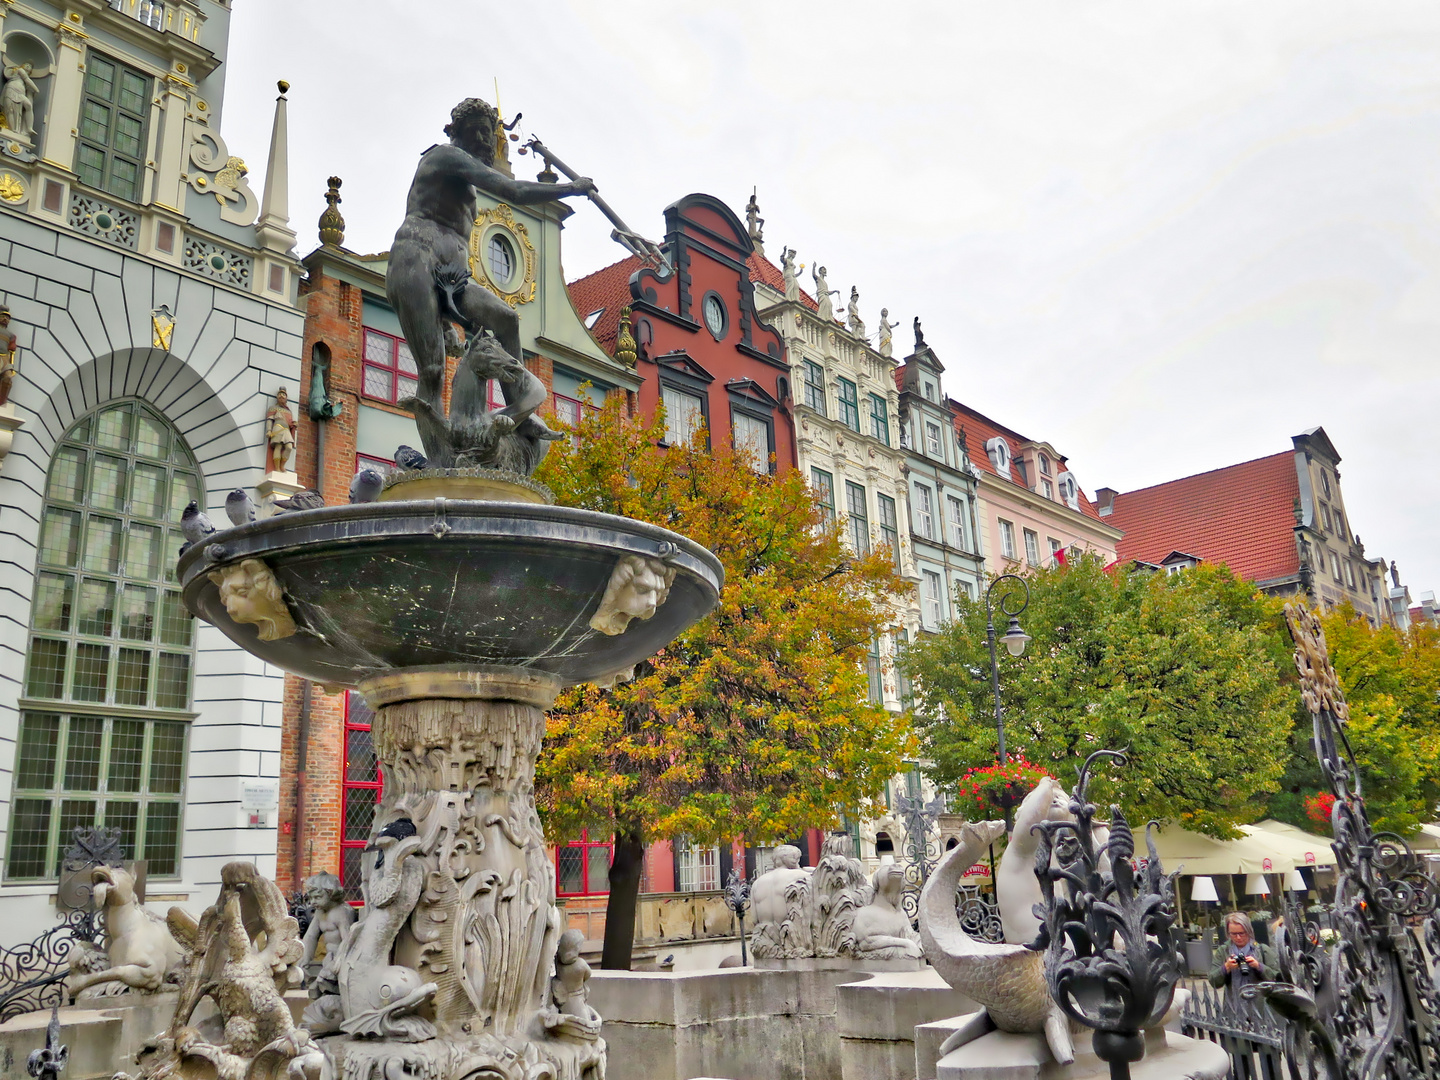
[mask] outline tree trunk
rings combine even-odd
[[[611,970],[630,970],[634,940],[636,915],[645,848],[638,829],[622,828],[616,830],[609,879],[610,890],[607,904],[601,968]]]

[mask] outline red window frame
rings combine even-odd
[[[358,692],[353,690],[346,693],[343,742],[343,767],[341,771],[340,855],[338,871],[348,900],[353,904],[361,903],[361,884],[357,873],[363,850],[369,843],[369,828],[365,828],[365,836],[352,835],[348,825],[352,800],[364,800],[377,805],[383,794],[383,775],[378,758],[374,753],[373,741],[368,737],[372,729],[371,721],[374,715]],[[368,738],[352,740],[357,744],[368,744],[374,763],[374,779],[354,779],[351,774],[352,733],[364,733]]]
[[[364,326],[362,344],[363,360],[361,389],[364,397],[393,404],[416,393],[418,370],[407,343],[401,338]],[[382,378],[388,388],[383,393],[378,383]],[[372,388],[372,378],[378,381]]]
[[[582,830],[579,840],[559,846],[555,850],[555,869],[558,896],[608,895],[610,890],[608,881],[609,867],[613,859],[613,837],[602,841],[590,841],[587,830]],[[561,864],[567,857],[566,852],[573,853],[568,858],[572,861],[578,859],[581,887],[579,891],[566,891],[562,885],[563,880]],[[605,881],[603,887],[592,887],[591,874],[592,852],[604,851]]]

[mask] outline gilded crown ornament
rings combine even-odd
[[[325,195],[327,206],[319,218],[319,238],[324,245],[342,246],[345,235],[345,221],[337,205],[342,201],[339,192],[343,180],[337,176],[332,176],[328,178],[328,189]]]

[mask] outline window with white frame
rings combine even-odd
[[[970,580],[956,577],[956,584],[958,591],[964,595],[967,600],[974,600],[975,596],[974,585]]]
[[[1051,466],[1050,461],[1044,453],[1038,455],[1038,460],[1040,472],[1043,476],[1047,476],[1051,475]]]
[[[1033,530],[1023,529],[1027,561],[1032,566],[1038,566],[1040,561],[1039,543],[1037,534]]]
[[[1002,519],[997,519],[1000,536],[1001,555],[1010,559],[1016,558],[1016,542],[1014,523]]]
[[[362,391],[364,396],[393,404],[415,395],[418,384],[418,368],[408,345],[403,339],[366,327],[363,332],[364,357]]]
[[[1340,561],[1336,554],[1332,552],[1330,555],[1330,566],[1333,579],[1338,582],[1342,580],[1342,575]]]
[[[812,467],[812,487],[815,491],[821,506],[825,521],[833,521],[835,517],[835,495],[834,480],[832,474],[823,470]]]
[[[677,869],[677,891],[684,892],[714,890],[720,888],[719,871],[719,846],[702,847],[694,845],[686,836],[677,841],[676,855]]]
[[[816,362],[807,360],[804,364],[803,372],[804,384],[804,400],[806,405],[814,410],[822,416],[826,415],[826,394],[824,382],[825,375],[823,367]]]
[[[938,629],[943,621],[943,586],[940,574],[929,570],[922,570],[922,609],[925,624],[928,629]]]
[[[703,411],[703,402],[700,397],[666,385],[662,390],[662,399],[666,416],[666,442],[672,445],[689,445],[697,432],[704,426]]]
[[[925,425],[926,431],[926,451],[929,456],[943,460],[943,449],[941,439],[941,430],[940,425],[927,421]]]
[[[949,539],[952,546],[962,549],[966,549],[964,524],[965,508],[961,499],[949,494],[946,498],[948,510],[947,520]]]
[[[917,483],[915,487],[915,528],[917,533],[927,538],[934,538],[934,517],[932,501],[932,495],[929,488]]]
[[[1041,491],[1045,498],[1050,499],[1054,499],[1054,490],[1051,481],[1047,479],[1041,479]]]
[[[1344,565],[1347,585],[1352,589],[1356,587],[1356,577],[1353,563],[1347,560]]]
[[[770,440],[769,427],[763,420],[744,412],[732,410],[733,444],[737,450],[743,449],[749,454],[751,467],[758,473],[768,473],[770,469]]]

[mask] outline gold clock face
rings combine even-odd
[[[472,277],[513,307],[533,301],[536,291],[536,254],[524,223],[515,219],[512,209],[505,203],[477,215],[469,245],[469,264]]]

